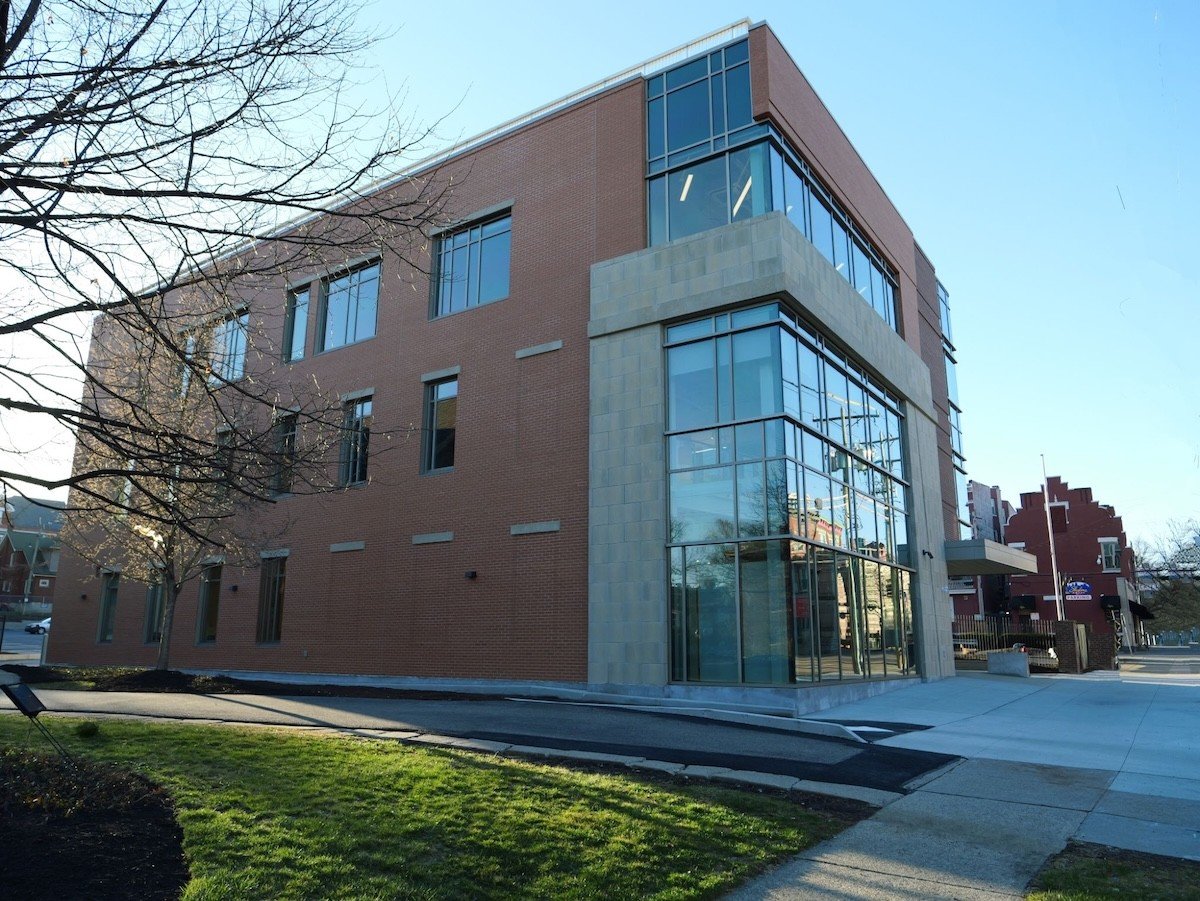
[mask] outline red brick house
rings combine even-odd
[[[1064,616],[1058,614],[1043,491],[1021,493],[1020,506],[1008,522],[1004,540],[1038,557],[1038,573],[1010,576],[1007,609],[1016,617],[1034,617],[1049,620],[1060,618],[1085,623],[1101,633],[1112,633],[1114,618],[1123,608],[1139,615],[1134,569],[1134,555],[1124,532],[1122,521],[1113,508],[1095,501],[1091,488],[1071,488],[1059,476],[1049,478],[1046,486]]]

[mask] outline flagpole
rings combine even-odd
[[[1065,612],[1057,563],[1056,549],[1050,513],[1050,505],[1044,453],[1041,457],[1043,473],[1043,492],[1045,513],[1051,558],[1054,589],[1057,616],[1060,621],[1065,621]]]

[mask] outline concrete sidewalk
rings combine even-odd
[[[1121,682],[1107,673],[1075,678],[1059,676],[1028,679],[966,674],[826,711],[823,719],[882,730],[880,744],[958,754],[970,759],[952,764],[873,816],[732,894],[735,899],[878,899],[902,897],[977,899],[1018,898],[1044,862],[1071,839],[1200,861],[1200,686]],[[889,724],[900,723],[908,730],[890,734]]]

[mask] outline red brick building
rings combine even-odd
[[[422,266],[408,266],[386,246],[294,274],[249,302],[242,343],[337,391],[365,439],[341,463],[342,491],[279,499],[293,526],[279,546],[263,548],[260,568],[220,568],[179,603],[171,661],[177,668],[535,687],[590,686],[631,693],[733,700],[764,697],[804,710],[921,676],[953,675],[946,572],[1010,571],[1025,558],[993,543],[958,541],[964,500],[956,495],[957,425],[946,294],[911,231],[769,27],[742,22],[623,72],[468,142],[416,171],[457,185],[450,202],[456,223],[439,234]],[[152,663],[156,651],[148,587],[97,572],[67,555],[49,657],[64,663]]]
[[[1091,488],[1071,488],[1057,475],[1047,480],[1050,516],[1065,620],[1085,623],[1101,633],[1112,633],[1113,617],[1137,601],[1134,573],[1134,554],[1127,541],[1120,515],[1110,506],[1095,501]],[[1021,494],[1020,507],[1008,522],[1005,540],[1038,557],[1038,573],[1010,576],[1008,608],[1014,616],[1059,619],[1047,527],[1046,507],[1042,490]]]

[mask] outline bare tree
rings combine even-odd
[[[1150,590],[1143,598],[1145,605],[1154,615],[1153,629],[1157,631],[1189,630],[1200,625],[1200,522],[1171,523],[1167,537],[1150,549],[1139,550],[1136,554],[1139,578],[1145,588],[1149,584]]]
[[[106,321],[100,322],[90,361],[80,416],[90,421],[121,423],[120,430],[79,429],[74,468],[92,473],[84,494],[72,503],[62,534],[63,542],[100,572],[117,573],[153,587],[161,600],[151,634],[159,636],[158,669],[168,668],[176,602],[183,587],[213,565],[258,565],[258,551],[275,545],[289,525],[280,512],[261,503],[265,497],[331,488],[337,481],[331,461],[348,432],[319,393],[279,396],[270,408],[261,398],[233,390],[235,370],[244,367],[250,313],[212,325],[203,304],[193,313],[181,298],[173,298],[168,312],[173,326],[191,321],[193,327],[183,340],[195,356],[211,361],[205,373],[184,362],[150,330],[132,333]],[[240,336],[216,345],[213,341],[236,331]]]
[[[350,66],[372,42],[353,31],[354,4],[335,0],[170,0],[119,5],[108,0],[0,0],[0,281],[0,411],[34,415],[66,427],[83,449],[70,476],[46,479],[0,466],[0,486],[22,481],[47,489],[71,486],[71,507],[112,506],[111,481],[132,464],[138,480],[173,485],[181,468],[201,480],[215,439],[186,418],[164,420],[156,403],[144,403],[139,386],[100,369],[88,376],[80,322],[94,321],[102,340],[114,348],[145,348],[189,373],[193,389],[209,394],[208,413],[244,455],[271,456],[269,423],[283,393],[301,421],[327,423],[335,411],[323,406],[319,385],[305,399],[275,377],[279,349],[265,340],[249,350],[259,367],[231,378],[193,344],[196,336],[242,314],[249,300],[285,285],[288,272],[328,269],[369,252],[395,255],[391,273],[417,272],[426,256],[425,236],[438,215],[443,191],[423,179],[391,176],[424,137],[392,113],[347,109]],[[175,524],[173,512],[125,511]],[[29,365],[30,356],[57,361],[57,370]],[[261,485],[246,484],[242,493],[269,500]],[[120,403],[89,403],[93,390]],[[79,406],[78,384],[93,379]]]

